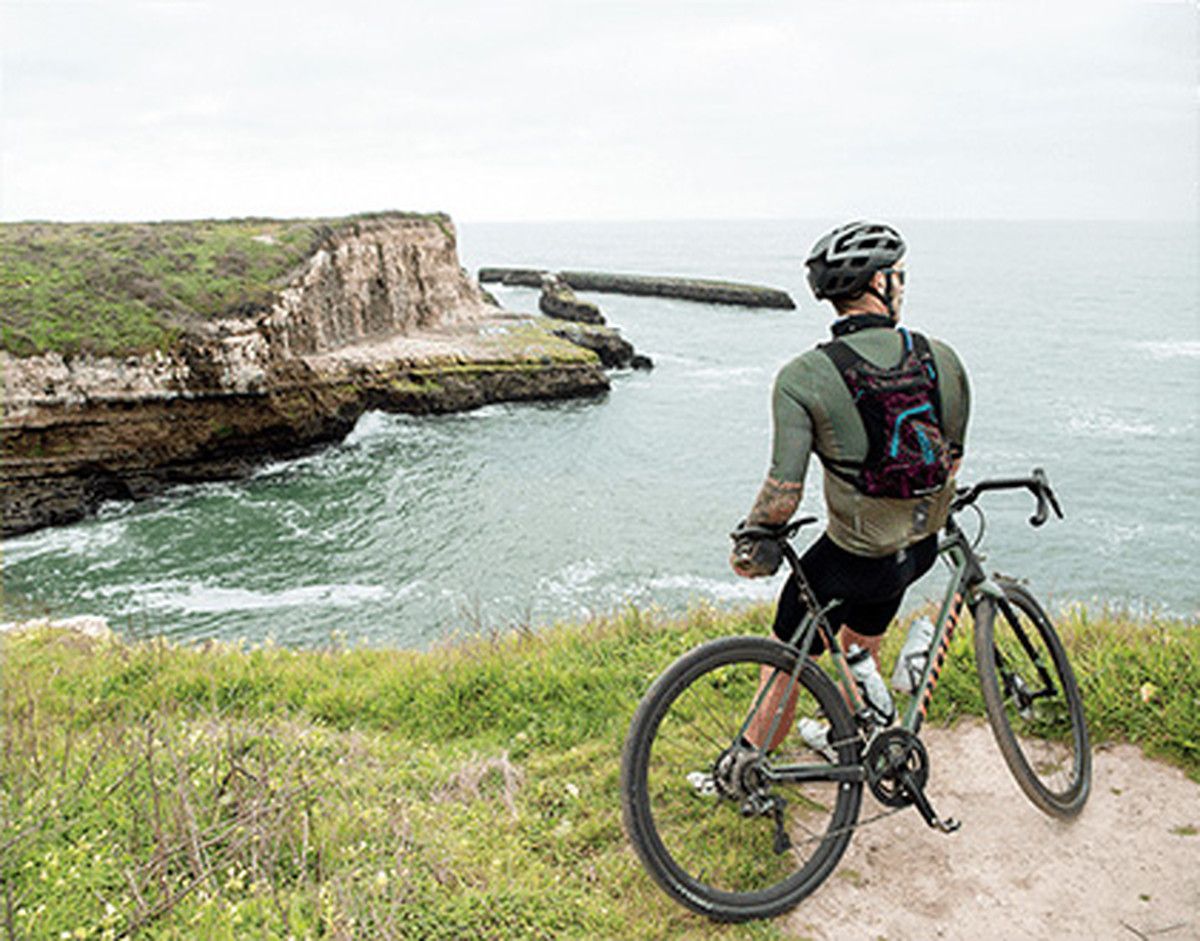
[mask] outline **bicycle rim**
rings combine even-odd
[[[1044,611],[1033,596],[1019,584],[1004,582],[1004,601],[981,604],[976,630],[976,656],[988,718],[1003,755],[1019,786],[1034,804],[1049,815],[1064,818],[1076,816],[1087,801],[1091,779],[1090,749],[1080,693],[1065,650]]]
[[[737,737],[754,703],[762,666],[780,671],[777,681],[785,683],[795,665],[795,652],[765,637],[726,638],[697,648],[676,662],[650,689],[633,719],[623,758],[622,781],[626,829],[647,870],[666,891],[689,908],[723,921],[770,917],[794,906],[828,877],[850,840],[861,802],[862,782],[775,783],[765,790],[786,800],[781,823],[791,846],[779,853],[776,846],[777,827],[773,815],[744,815],[742,795],[718,788],[716,793],[699,793],[688,775],[712,774]],[[831,722],[838,764],[858,764],[862,747],[847,710],[831,681],[811,663],[806,663],[796,685],[797,715]],[[828,764],[827,760],[807,747],[794,727],[786,740],[768,757],[768,766]]]

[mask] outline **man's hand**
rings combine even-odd
[[[779,482],[768,476],[759,492],[746,523],[750,525],[781,525],[787,522],[798,508],[802,494],[802,484]],[[782,561],[782,551],[777,540],[735,536],[735,545],[729,561],[733,570],[740,577],[755,578],[775,574]]]
[[[751,578],[763,577],[774,574],[778,569],[782,561],[782,552],[779,542],[775,539],[744,536],[735,536],[733,550],[730,557],[730,564],[736,574],[742,577]]]

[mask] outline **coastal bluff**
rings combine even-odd
[[[256,219],[136,224],[17,223],[0,225],[0,366],[4,385],[1,508],[3,536],[80,519],[106,499],[147,497],[172,484],[243,476],[265,460],[302,454],[343,438],[366,409],[426,414],[464,410],[495,402],[557,399],[602,394],[610,385],[597,354],[546,329],[543,321],[493,307],[459,264],[454,226],[444,214],[387,212],[339,219],[305,220]]]

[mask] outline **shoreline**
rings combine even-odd
[[[125,334],[71,335],[66,314],[37,305],[57,302],[44,283],[28,279],[5,316],[0,368],[4,383],[0,538],[82,520],[107,499],[145,499],[174,484],[241,478],[266,461],[308,454],[343,438],[366,410],[380,410],[422,415],[466,411],[497,402],[532,402],[601,396],[611,387],[594,347],[606,339],[559,337],[537,320],[493,307],[459,265],[455,233],[448,216],[382,213],[337,220],[241,220],[146,224],[4,224],[0,234],[16,265],[56,264],[76,278],[89,309],[84,322],[118,320]],[[136,272],[104,294],[86,290],[91,272],[117,259]],[[27,349],[42,328],[61,338],[47,349]],[[152,335],[164,346],[142,350],[137,337]],[[146,314],[145,292],[162,307]],[[162,272],[186,271],[184,280]],[[150,315],[153,329],[137,320]]]

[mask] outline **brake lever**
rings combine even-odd
[[[1032,489],[1036,495],[1038,503],[1036,512],[1028,521],[1035,527],[1039,527],[1045,523],[1049,515],[1049,510],[1051,506],[1059,519],[1063,518],[1063,513],[1051,488],[1045,471],[1041,468],[1035,468],[1032,473],[1033,485]]]
[[[1063,519],[1064,515],[1056,496],[1047,482],[1045,490],[1046,494],[1055,513],[1059,519]]]

